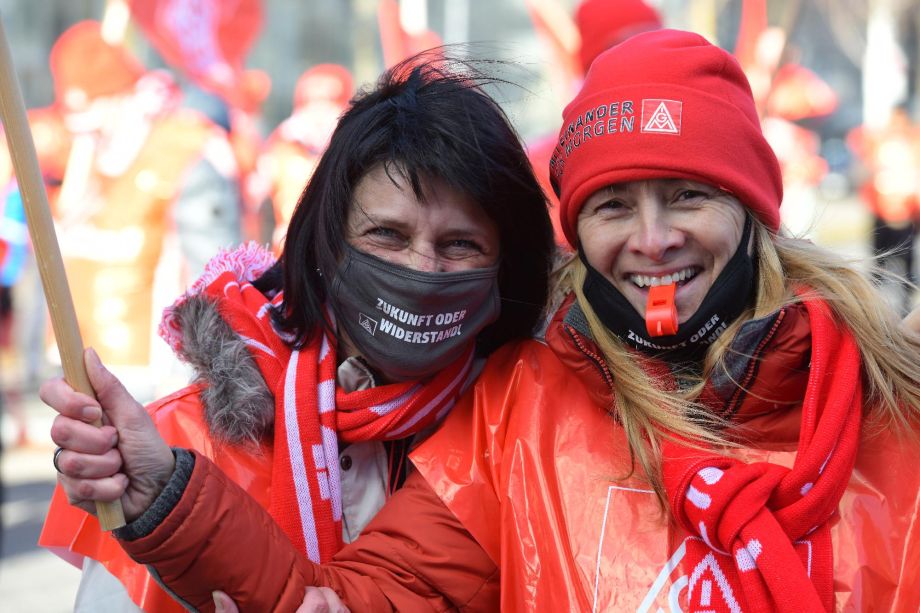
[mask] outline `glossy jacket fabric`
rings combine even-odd
[[[538,611],[682,610],[691,573],[700,572],[709,583],[711,604],[729,599],[720,565],[731,561],[716,554],[705,568],[686,568],[681,562],[688,549],[703,544],[663,519],[655,496],[640,478],[620,479],[631,467],[625,436],[602,407],[610,405],[608,374],[593,344],[571,323],[559,317],[548,331],[549,348],[532,343],[495,358],[477,383],[476,402],[453,414],[441,430],[413,455],[413,461],[441,498],[501,568],[501,610]],[[920,571],[920,473],[911,468],[920,446],[885,434],[863,441],[848,488],[839,507],[839,517],[832,529],[837,610],[916,611],[920,602],[920,585],[914,579]],[[751,361],[743,372],[749,391],[743,397],[729,395],[723,409],[750,432],[750,444],[738,452],[745,461],[764,460],[790,467],[794,459],[800,415],[798,399],[804,396],[811,339],[802,306],[786,308],[763,338],[760,359]]]
[[[38,543],[79,567],[84,556],[98,561],[125,586],[131,599],[146,611],[177,612],[186,610],[163,590],[151,576],[146,567],[133,561],[122,549],[110,533],[101,530],[96,518],[77,508],[69,505],[61,487],[56,486]],[[203,419],[204,414],[199,397],[202,387],[194,385],[178,391],[152,404],[148,408],[161,435],[172,446],[201,450],[204,455],[215,460],[230,479],[244,488],[255,505],[267,506],[272,457],[271,448],[263,446],[258,454],[234,445],[216,446]]]
[[[563,312],[547,333],[549,346],[534,341],[509,345],[494,354],[471,395],[453,410],[441,429],[413,453],[413,460],[429,486],[411,478],[354,543],[341,551],[330,564],[319,568],[299,559],[238,490],[223,486],[208,461],[199,461],[184,496],[167,520],[148,537],[125,545],[137,558],[156,565],[162,577],[183,596],[205,599],[222,578],[221,560],[234,559],[234,577],[249,577],[243,589],[228,585],[242,605],[278,603],[281,610],[293,610],[304,585],[330,585],[353,610],[424,610],[533,611],[680,610],[692,570],[681,563],[688,549],[700,543],[664,520],[655,497],[640,477],[623,478],[630,466],[625,436],[604,408],[609,402],[609,372],[593,344]],[[911,466],[920,446],[885,433],[864,441],[832,532],[837,610],[915,611],[920,600],[920,549],[920,474]],[[764,333],[757,338],[759,360],[744,361],[737,377],[749,391],[743,394],[714,389],[709,397],[748,429],[750,444],[738,452],[745,460],[761,459],[789,466],[793,459],[799,425],[799,401],[806,392],[811,337],[802,307],[790,307],[768,320]],[[719,580],[721,560],[704,567],[712,600],[726,597]],[[201,508],[235,509],[221,519],[220,528],[197,521]],[[284,589],[257,581],[261,575],[287,576]],[[257,546],[263,555],[242,555]],[[190,551],[189,541],[205,544]]]

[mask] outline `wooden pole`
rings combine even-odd
[[[25,209],[28,228],[41,278],[62,363],[65,380],[76,390],[94,397],[94,391],[86,374],[83,359],[83,345],[43,182],[21,92],[16,75],[8,40],[0,17],[0,113]],[[101,527],[107,531],[125,525],[121,501],[110,503],[96,503],[97,514]]]

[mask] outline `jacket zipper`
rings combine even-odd
[[[746,393],[747,388],[754,376],[756,372],[760,357],[768,344],[772,339],[784,319],[787,310],[783,308],[779,312],[776,320],[771,328],[758,345],[753,353],[741,382],[732,395],[723,412],[723,417],[730,418],[734,415],[741,403],[742,396]]]
[[[589,350],[582,340],[581,336],[573,327],[568,324],[563,324],[564,329],[573,341],[578,349],[587,357],[592,361],[597,368],[610,389],[613,389],[613,379],[605,360],[594,352]]]

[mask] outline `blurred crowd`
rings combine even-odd
[[[296,82],[291,115],[262,135],[259,110],[272,85],[267,73],[245,68],[246,55],[259,33],[261,5],[256,0],[231,3],[153,2],[136,0],[124,3],[130,14],[122,20],[84,21],[69,26],[53,44],[49,68],[56,100],[50,105],[29,110],[29,117],[83,338],[140,398],[152,399],[186,375],[177,369],[176,380],[151,380],[149,366],[157,364],[159,374],[178,368],[166,347],[154,339],[161,309],[197,277],[206,261],[220,249],[253,239],[277,249],[284,239],[287,221],[338,118],[356,91],[353,76],[345,66],[326,63],[306,67]],[[793,234],[806,235],[814,229],[819,186],[829,171],[813,121],[832,114],[841,101],[821,76],[794,61],[784,29],[769,25],[766,1],[744,1],[734,51],[750,78],[766,134],[783,166],[786,193],[798,206],[783,208],[784,223]],[[889,120],[853,129],[846,143],[859,162],[859,193],[874,218],[873,247],[895,274],[914,281],[913,244],[920,213],[920,127],[905,108],[893,108]],[[22,198],[6,150],[0,152],[0,347],[7,365],[15,359],[25,381],[36,381],[55,351],[33,266]],[[548,71],[561,98],[568,99],[577,89],[594,55],[636,32],[669,25],[662,3],[589,1],[527,0],[527,9],[550,62]],[[390,66],[417,51],[442,43],[434,30],[408,28],[398,0],[382,0],[377,7],[383,64]],[[136,27],[169,67],[148,69],[132,51],[125,31]],[[528,149],[552,203],[547,171],[553,136],[532,138]],[[900,284],[898,298],[905,313],[914,298],[909,285]],[[556,125],[546,125],[545,135],[555,135]]]

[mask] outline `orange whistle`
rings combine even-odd
[[[674,299],[677,285],[673,283],[668,285],[650,286],[646,309],[646,324],[648,333],[653,337],[677,334],[678,326],[678,317]]]

